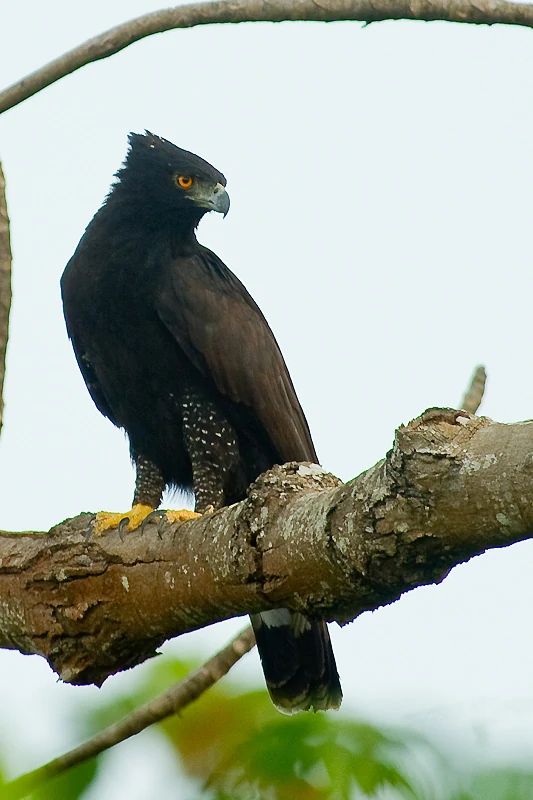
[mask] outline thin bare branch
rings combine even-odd
[[[219,0],[215,2],[204,2],[164,9],[144,15],[117,26],[89,40],[20,80],[0,93],[0,113],[14,106],[60,79],[89,63],[111,56],[133,43],[153,34],[175,29],[210,24],[251,22],[308,21],[353,21],[372,22],[403,19],[427,21],[437,20],[490,25],[500,23],[533,27],[533,6],[504,0],[320,0]]]
[[[5,187],[5,181],[1,163],[0,164],[0,433],[3,425],[3,412],[4,406],[3,393],[6,353],[8,338],[10,307],[11,303],[11,264],[12,260],[10,242],[9,220],[7,206]]]
[[[139,707],[120,721],[106,728],[84,743],[38,768],[21,776],[6,786],[4,800],[18,800],[37,787],[54,777],[141,732],[153,724],[183,709],[197,699],[210,687],[228,673],[237,661],[254,647],[255,639],[252,629],[248,627],[235,637],[231,642],[183,680],[176,684],[156,698]]]
[[[473,373],[470,384],[463,397],[461,408],[471,414],[476,414],[479,408],[483,398],[486,384],[486,371],[483,365],[478,365]]]

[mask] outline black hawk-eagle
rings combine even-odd
[[[197,513],[243,500],[250,483],[271,466],[291,461],[318,462],[309,429],[277,342],[258,306],[238,279],[214,253],[199,243],[194,232],[202,216],[211,210],[226,214],[230,206],[225,177],[205,160],[148,132],[130,135],[128,154],[103,204],[89,224],[63,274],[61,284],[66,323],[78,364],[92,399],[102,414],[127,433],[137,476],[132,509],[124,514],[98,514],[97,525],[100,533],[126,520],[131,530],[160,504],[165,486],[194,491]],[[268,689],[277,708],[286,712],[308,709],[321,710],[340,706],[342,694],[326,623],[286,609],[277,609],[251,615]]]

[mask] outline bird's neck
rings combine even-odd
[[[109,197],[107,204],[108,210],[105,218],[111,222],[113,235],[122,238],[138,239],[144,246],[149,245],[155,240],[164,241],[177,253],[187,253],[198,247],[195,230],[203,214],[199,210],[192,213],[186,214],[179,210],[147,205],[148,204],[132,202],[131,198]],[[111,209],[113,214],[108,214]]]

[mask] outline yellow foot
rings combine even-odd
[[[94,528],[94,535],[101,535],[108,530],[124,526],[126,530],[132,531],[138,528],[149,514],[155,510],[152,506],[141,504],[135,504],[130,510],[124,513],[102,512],[97,513]]]
[[[186,521],[200,517],[202,514],[192,511],[185,509],[179,510],[170,510],[165,512],[165,516],[169,522],[178,522],[182,523]]]

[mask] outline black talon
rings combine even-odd
[[[127,527],[129,522],[129,517],[125,517],[123,518],[122,518],[118,526],[118,531],[122,542],[123,540],[123,535],[124,531]]]

